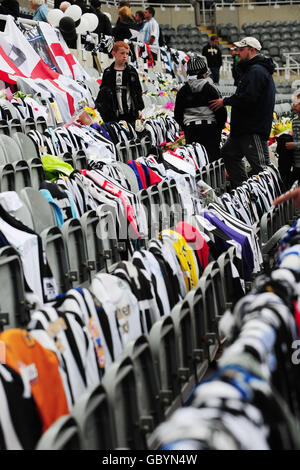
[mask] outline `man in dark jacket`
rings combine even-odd
[[[112,28],[111,23],[108,17],[108,16],[101,12],[101,3],[103,3],[99,0],[91,0],[90,4],[98,18],[98,25],[94,33],[98,34],[99,37],[101,34],[111,36],[112,34]]]
[[[138,74],[134,67],[127,64],[129,53],[129,46],[125,42],[119,41],[114,44],[112,53],[115,60],[109,67],[104,70],[101,86],[96,101],[96,107],[104,121],[108,122],[124,120],[134,125],[136,119],[142,119],[142,109],[144,109],[144,103],[142,97],[142,89],[140,83]]]
[[[217,36],[211,36],[210,41],[207,45],[203,47],[202,51],[202,55],[206,57],[208,66],[212,74],[212,78],[214,82],[214,83],[218,84],[219,82],[220,68],[222,65],[222,54],[220,49],[218,46],[218,40]]]
[[[82,14],[89,12],[88,6],[87,5],[87,1],[85,0],[73,0],[73,4],[79,6],[81,8],[82,12]]]
[[[243,157],[247,158],[251,166],[251,174],[257,174],[265,168],[269,163],[268,141],[272,125],[275,100],[275,87],[272,75],[275,69],[272,59],[266,58],[260,53],[261,45],[258,40],[252,37],[247,37],[234,44],[238,49],[240,76],[238,85],[235,94],[230,97],[211,101],[210,105],[211,109],[216,110],[225,105],[232,106],[231,113],[230,136],[221,150],[221,155],[224,160],[233,188],[239,186],[247,177],[243,161]]]
[[[19,17],[19,5],[18,1],[14,0],[0,0],[0,14],[5,15],[11,15],[16,18]],[[5,21],[0,20],[0,31],[4,31],[5,25]]]
[[[0,14],[5,14],[15,16],[13,17],[18,17],[19,15],[19,4],[17,0],[4,0],[0,1]]]
[[[220,148],[221,132],[225,124],[227,115],[226,108],[222,107],[215,112],[209,108],[209,102],[214,99],[220,98],[220,94],[209,77],[208,69],[204,58],[200,57],[190,58],[187,64],[187,71],[189,78],[186,84],[177,93],[174,111],[174,118],[180,124],[184,131],[187,145],[194,142],[201,143],[206,149],[210,163],[211,162],[220,158]]]

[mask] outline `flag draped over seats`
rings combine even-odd
[[[44,37],[46,42],[52,53],[62,74],[66,77],[70,78],[74,80],[85,80],[91,78],[78,61],[71,53],[63,37],[58,29],[54,29],[50,24],[44,22],[40,22],[39,25],[41,31]]]
[[[54,70],[42,60],[27,40],[15,23],[12,16],[8,16],[4,32],[0,32],[0,79],[9,83],[16,83],[19,78],[24,79],[27,83],[29,87],[34,79],[34,92],[38,92],[39,86],[42,93],[47,89],[55,100],[59,96],[65,96],[67,104],[61,111],[64,121],[68,121],[74,113],[77,107],[79,102],[85,99],[92,105],[90,93],[73,79],[78,79],[89,78],[75,58],[71,54],[63,40],[59,44],[59,40],[55,31],[50,25],[42,26],[41,30],[48,44],[58,65],[58,70],[62,71],[63,75]]]

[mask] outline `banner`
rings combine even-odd
[[[50,49],[55,58],[57,64],[61,71],[64,76],[74,80],[78,80],[81,81],[85,80],[90,79],[89,75],[84,69],[78,61],[71,53],[63,37],[58,29],[54,29],[50,24],[44,22],[40,22],[39,26],[47,45]]]
[[[62,73],[58,66],[54,56],[46,41],[44,36],[39,26],[34,26],[28,30],[24,28],[23,33],[27,40],[34,49],[35,51],[40,57],[50,68],[58,73]]]
[[[12,16],[7,16],[5,31],[0,33],[0,79],[9,83],[17,83],[19,78],[27,79],[27,86],[34,82],[33,90],[38,89],[48,91],[58,103],[64,122],[69,121],[79,104],[83,99],[87,101],[90,106],[94,104],[89,91],[81,86],[68,76],[64,76],[51,68],[37,53],[16,25]],[[70,53],[68,57],[64,59],[68,65],[69,75],[81,74],[79,65]],[[45,37],[43,32],[48,28],[40,27],[46,42],[48,43],[50,35],[48,33],[52,27],[48,25],[49,27]],[[60,58],[68,56],[61,45],[63,52],[61,56],[54,54],[56,62]],[[45,42],[41,41],[39,47],[45,46]],[[59,63],[59,69],[61,69],[62,60]],[[70,67],[74,68],[72,73]],[[43,25],[40,21],[39,26]],[[57,37],[54,30],[55,37]]]

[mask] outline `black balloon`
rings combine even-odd
[[[62,17],[62,18],[59,23],[59,29],[62,35],[68,46],[69,47],[73,49],[76,49],[76,42],[77,36],[76,29],[76,25],[73,19],[69,17]]]
[[[59,28],[62,33],[69,35],[76,33],[76,26],[74,21],[72,18],[63,16],[60,21],[59,24]]]

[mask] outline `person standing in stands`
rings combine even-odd
[[[118,2],[118,12],[122,7],[126,7],[125,6],[129,8],[130,10],[130,1],[126,0],[122,0]],[[120,17],[119,16],[116,23],[116,27],[120,21]],[[132,16],[133,16],[131,12],[130,11],[131,15]]]
[[[212,100],[210,104],[211,109],[215,111],[224,106],[231,105],[230,135],[222,148],[221,153],[233,188],[241,185],[247,178],[243,157],[247,158],[251,166],[251,174],[257,174],[265,168],[269,163],[268,141],[272,125],[275,100],[275,86],[272,75],[275,68],[272,59],[264,57],[260,52],[262,46],[256,38],[247,37],[233,44],[237,47],[239,59],[239,68],[241,72],[236,92],[228,98]]]
[[[59,8],[61,11],[65,12],[71,5],[71,3],[67,1],[64,1],[60,3]]]
[[[143,28],[145,23],[145,19],[144,12],[141,10],[140,10],[135,13],[135,19],[138,26],[138,31],[141,31]]]
[[[293,106],[293,110],[296,114],[296,116],[292,122],[293,138],[293,142],[286,142],[285,146],[289,150],[293,150],[293,164],[294,168],[292,176],[294,180],[300,180],[300,88],[294,95]]]
[[[187,64],[188,81],[177,93],[174,111],[174,118],[184,130],[186,140],[186,144],[197,142],[203,145],[206,149],[210,163],[211,162],[220,158],[220,147],[221,133],[226,121],[227,115],[226,107],[221,107],[215,112],[208,107],[211,100],[220,98],[220,93],[214,85],[209,77],[210,73],[204,58],[200,57],[190,58]]]
[[[30,0],[30,6],[35,12],[34,17],[33,15],[33,20],[36,21],[48,22],[47,18],[48,14],[48,7],[44,0]]]
[[[129,7],[125,6],[121,8],[120,8],[118,14],[119,12],[119,20],[116,24],[116,25],[112,30],[112,34],[116,42],[121,41],[125,39],[129,39],[133,36],[132,35],[131,29],[135,30],[137,29],[137,25],[132,15]]]
[[[150,45],[159,46],[159,25],[155,19],[154,17],[155,15],[155,11],[153,7],[149,6],[144,10],[145,23],[144,27],[142,31],[144,32],[144,42],[145,42]]]
[[[82,14],[90,12],[87,7],[87,5],[86,0],[73,0],[73,4],[79,6],[81,8],[82,12]]]
[[[103,3],[99,0],[91,0],[90,5],[91,3],[91,7],[93,7],[95,11],[93,12],[97,15],[98,19],[98,25],[94,33],[98,34],[99,37],[101,34],[111,36],[112,34],[112,28],[111,23],[107,15],[101,12],[101,3]]]
[[[112,54],[115,60],[109,67],[104,70],[100,89],[96,101],[96,107],[100,113],[102,118],[106,122],[110,122],[124,120],[128,122],[134,126],[136,119],[142,119],[142,111],[144,108],[144,104],[142,96],[142,89],[140,83],[138,74],[134,67],[127,63],[129,55],[129,45],[122,41],[114,43]]]
[[[230,53],[232,57],[232,64],[231,68],[232,72],[232,76],[234,80],[234,85],[237,86],[240,74],[238,66],[239,58],[237,52],[237,48],[235,47],[231,47],[230,49]]]
[[[122,0],[118,2],[118,9],[122,8],[124,6],[128,6],[126,7],[130,8],[130,1],[126,0]]]
[[[296,115],[292,122],[292,136],[289,134],[281,134],[277,140],[278,168],[286,188],[290,188],[296,180],[300,182],[300,88],[293,95],[293,110]]]
[[[207,45],[203,47],[202,51],[202,55],[206,57],[209,68],[212,74],[212,78],[215,84],[219,84],[220,69],[222,65],[222,54],[220,49],[218,46],[218,40],[217,36],[211,36],[210,41]]]

